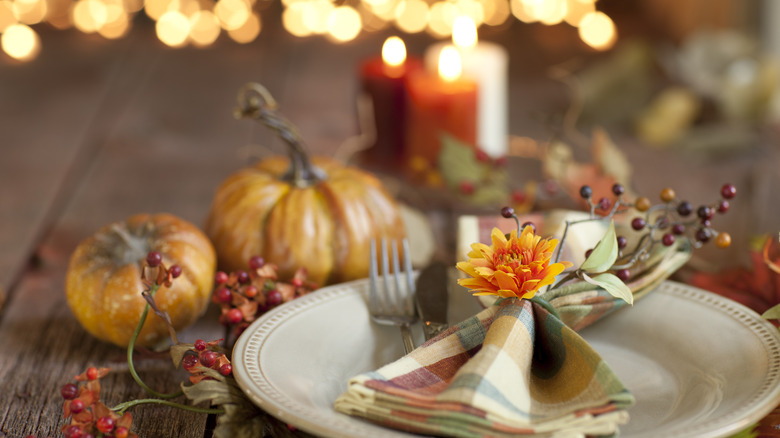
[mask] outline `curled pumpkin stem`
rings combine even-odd
[[[265,87],[257,83],[247,83],[238,93],[238,107],[234,112],[236,118],[249,118],[257,120],[274,131],[287,143],[291,166],[284,178],[299,187],[306,187],[324,178],[321,170],[312,165],[305,151],[304,142],[297,129],[292,123],[277,112],[277,104],[275,100]]]

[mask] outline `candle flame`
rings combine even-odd
[[[391,36],[384,42],[382,50],[382,58],[385,64],[392,67],[397,67],[403,64],[406,58],[406,49],[402,40],[396,36]]]
[[[454,46],[448,45],[443,48],[440,53],[438,69],[439,71],[439,76],[444,80],[448,82],[454,81],[460,77],[462,68],[460,54]]]
[[[471,48],[476,46],[478,40],[477,29],[474,20],[467,16],[459,16],[453,21],[452,40],[455,45],[461,48]]]

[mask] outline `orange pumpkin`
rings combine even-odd
[[[145,256],[151,251],[160,252],[164,266],[180,265],[182,273],[169,287],[161,286],[155,295],[155,301],[161,310],[167,311],[175,328],[181,329],[191,324],[204,313],[209,303],[216,266],[216,256],[212,245],[200,229],[188,222],[169,214],[137,214],[124,221],[110,224],[102,228],[79,244],[72,255],[66,277],[66,294],[68,303],[80,323],[89,333],[102,340],[111,342],[119,346],[127,346],[138,323],[146,302],[141,293],[144,289],[141,279]],[[151,346],[168,336],[167,325],[158,317],[150,314],[145,323],[136,344],[146,346]]]
[[[303,149],[303,144],[295,129],[275,112],[275,102],[265,89],[256,84],[250,84],[239,94],[240,116],[258,119],[279,133],[289,147],[290,158],[276,157],[265,159],[228,177],[217,189],[204,230],[215,245],[220,268],[229,271],[245,268],[250,256],[259,255],[278,266],[280,278],[290,278],[298,267],[306,267],[311,281],[321,284],[340,282],[368,276],[369,240],[378,238],[401,239],[405,234],[399,206],[376,177],[364,171],[324,158],[309,159]]]

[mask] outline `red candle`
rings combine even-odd
[[[360,74],[361,80],[361,89],[369,98],[372,104],[376,137],[374,145],[365,151],[364,157],[374,165],[400,165],[407,160],[404,134],[405,128],[407,106],[406,82],[409,75],[414,72],[422,70],[422,61],[417,58],[407,58],[405,48],[399,37],[391,37],[384,43],[382,57],[373,58],[363,63]]]
[[[417,72],[409,76],[408,82],[409,102],[407,116],[406,146],[409,160],[416,160],[422,157],[430,166],[435,166],[440,152],[442,134],[447,133],[470,145],[476,144],[477,107],[477,86],[475,82],[460,77],[460,66],[456,51],[442,51],[442,57],[455,56],[457,66],[447,65],[445,58],[440,62],[439,75],[422,72]],[[445,70],[455,68],[454,72]]]

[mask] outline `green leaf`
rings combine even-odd
[[[451,188],[456,189],[462,181],[466,180],[476,183],[483,178],[484,170],[484,166],[475,159],[474,148],[447,133],[442,133],[440,139],[442,147],[438,159],[438,163],[442,176],[446,183]]]
[[[614,297],[624,300],[629,304],[633,305],[633,295],[631,289],[616,276],[609,273],[599,274],[592,278],[583,273],[583,279],[587,282],[600,287],[604,289]]]
[[[769,319],[780,320],[780,304],[778,304],[765,311],[761,316],[761,317],[765,319]]]
[[[613,221],[612,220],[605,234],[596,246],[590,255],[583,263],[580,267],[582,271],[594,273],[603,272],[612,267],[616,260],[618,255],[618,245]]]

